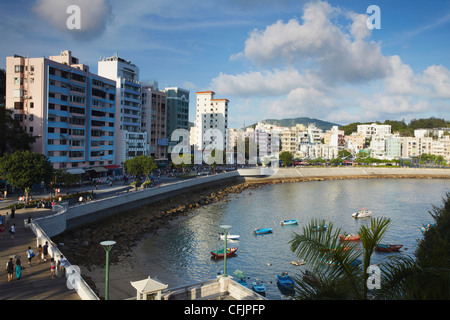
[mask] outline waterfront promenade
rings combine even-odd
[[[0,271],[0,300],[82,300],[76,291],[68,288],[66,284],[67,279],[64,277],[52,279],[50,275],[50,258],[45,262],[38,263],[36,256],[32,260],[32,266],[28,268],[28,261],[26,252],[30,246],[35,252],[37,245],[36,237],[33,231],[25,229],[24,220],[31,216],[32,219],[40,218],[54,214],[51,209],[26,208],[16,210],[14,218],[9,218],[7,227],[4,233],[4,238],[0,240],[0,262],[2,265]],[[17,279],[15,273],[10,283],[7,279],[6,265],[10,257],[20,256],[23,268],[21,278]],[[116,193],[131,188],[121,183],[111,187],[105,185],[100,187],[95,191],[98,198],[106,197]],[[10,195],[8,199],[3,199],[0,203],[0,214],[4,217],[8,211],[10,217],[11,211],[8,206],[18,202],[16,195]],[[13,240],[8,231],[11,224],[15,224],[16,230]],[[71,189],[70,192],[85,191],[92,191],[94,187],[85,187],[82,189]],[[35,195],[35,199],[43,197],[45,195]]]

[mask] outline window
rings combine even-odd
[[[18,72],[22,73],[24,70],[24,66],[22,65],[15,65],[14,69],[15,71],[15,73],[20,73]]]

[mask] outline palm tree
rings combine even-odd
[[[335,229],[331,222],[324,231],[315,231],[317,225],[325,225],[325,220],[313,219],[303,230],[303,234],[294,233],[294,237],[290,242],[292,251],[307,261],[312,269],[312,274],[306,271],[302,273],[301,277],[295,277],[295,284],[296,297],[300,299],[368,299],[368,290],[366,284],[368,276],[365,271],[369,267],[371,255],[382,239],[390,223],[390,219],[386,218],[371,219],[370,226],[362,226],[358,232],[363,250],[357,250],[357,242],[343,242],[339,240],[339,234],[344,234],[339,228]],[[363,269],[359,265],[361,255],[363,256]]]

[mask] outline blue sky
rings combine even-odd
[[[0,0],[1,67],[4,68],[6,56],[17,54],[32,57],[56,55],[61,51],[68,49],[95,73],[99,57],[111,56],[115,53],[139,66],[141,81],[157,80],[161,89],[167,86],[179,86],[191,91],[190,120],[195,119],[195,91],[213,90],[218,98],[230,99],[229,127],[241,127],[268,118],[311,117],[342,124],[358,121],[410,120],[416,118],[434,116],[450,120],[450,0],[413,1],[371,0],[304,1],[300,0],[132,0]],[[66,7],[76,3],[81,9],[81,30],[68,30]],[[367,7],[376,4],[381,12],[381,29],[368,30],[366,23],[368,16]]]

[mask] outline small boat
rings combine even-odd
[[[246,280],[244,279],[239,279],[237,282],[243,286],[246,287],[248,287],[248,284]]]
[[[236,270],[233,274],[233,276],[240,280],[236,281],[243,286],[248,287],[248,282],[247,284],[246,278],[250,278],[251,277],[247,277],[242,271],[238,270]]]
[[[289,276],[287,272],[283,272],[281,275],[277,275],[277,283],[279,288],[282,293],[289,294],[294,292],[294,285],[295,283],[293,279]]]
[[[403,246],[404,245],[399,245],[383,244],[379,244],[375,249],[376,251],[381,252],[398,252]]]
[[[298,224],[298,220],[294,219],[290,219],[292,220],[285,220],[281,221],[281,225],[283,226],[288,225],[294,225]]]
[[[353,234],[348,234],[350,235],[339,235],[340,240],[343,241],[355,241],[360,240],[360,236],[356,234],[357,235]]]
[[[370,217],[373,213],[366,208],[361,208],[360,210],[352,214],[352,217],[357,218],[361,218]]]
[[[266,290],[266,288],[262,281],[258,280],[257,280],[252,283],[252,287],[253,291],[254,291],[260,294],[264,295]]]
[[[256,234],[263,234],[272,233],[272,230],[274,229],[270,228],[263,228],[261,229],[255,229],[253,232]]]
[[[214,258],[224,258],[224,249],[218,249],[220,250],[211,251],[211,255],[212,254]],[[226,256],[228,257],[233,255],[238,249],[238,247],[235,247],[231,248],[227,248],[227,251]]]
[[[303,260],[305,259],[300,259],[302,260],[296,260],[289,262],[292,264],[298,266],[306,264],[307,263]]]
[[[427,225],[423,225],[421,228],[422,233],[424,233],[430,230],[430,228],[434,226],[434,224],[425,224]]]
[[[238,240],[240,239],[240,235],[227,235],[227,240]],[[221,240],[224,240],[225,239],[225,235],[221,234],[220,236]]]
[[[314,226],[312,230],[315,231],[325,231],[327,229],[327,225],[316,225],[318,226]]]

